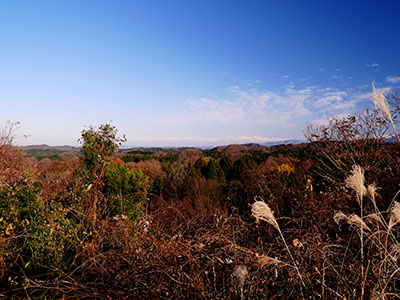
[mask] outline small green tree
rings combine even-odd
[[[104,215],[104,212],[107,208],[107,204],[102,193],[102,191],[105,185],[105,176],[107,164],[109,163],[111,158],[117,151],[122,142],[126,141],[125,136],[119,138],[117,129],[113,126],[109,124],[102,124],[97,127],[89,126],[89,128],[82,131],[80,141],[82,144],[83,164],[82,169],[84,178],[86,182],[87,201],[84,201],[83,208],[94,228],[98,217]]]
[[[92,126],[82,132],[81,143],[82,141],[82,152],[84,160],[82,168],[84,178],[86,182],[85,191],[89,200],[86,204],[85,210],[94,227],[97,219],[116,214],[127,214],[132,220],[143,213],[148,187],[148,178],[140,171],[132,172],[125,166],[116,166],[112,164],[111,158],[117,151],[122,142],[126,141],[125,136],[119,138],[117,129],[113,126],[109,124],[101,125],[96,128]]]
[[[123,214],[129,217],[130,219],[134,219],[144,214],[147,192],[149,187],[148,178],[141,170],[134,172],[130,171],[128,167],[124,166],[116,166],[111,164],[107,167],[106,178],[106,183],[104,191],[111,206],[111,211],[113,215]]]
[[[117,152],[119,147],[122,143],[126,141],[125,136],[121,137],[117,135],[118,131],[115,127],[109,124],[103,124],[98,126],[98,128],[91,126],[89,128],[82,131],[81,137],[80,141],[82,142],[82,153],[84,157],[84,167],[89,171],[99,170],[104,170],[104,166],[107,161]]]
[[[218,162],[213,159],[211,159],[207,165],[205,171],[206,171],[205,176],[208,179],[219,180],[217,181],[225,182],[225,178],[224,173],[220,166]]]

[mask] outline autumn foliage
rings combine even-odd
[[[399,142],[387,140],[386,134],[397,119],[395,110],[390,124],[374,109],[359,115],[333,119],[324,127],[309,126],[305,132],[311,143],[270,147],[229,146],[209,150],[187,149],[181,151],[121,150],[118,145],[125,139],[118,136],[116,128],[110,125],[86,128],[81,134],[82,149],[80,154],[60,161],[38,160],[28,156],[12,145],[12,140],[4,138],[0,146],[0,295],[10,299],[229,299],[299,299],[303,298],[344,299],[391,299],[399,295],[399,233],[400,213],[398,199],[400,171]]]

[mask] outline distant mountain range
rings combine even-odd
[[[294,144],[292,145],[307,143],[307,141],[303,140],[294,139],[290,139],[288,140],[276,141],[268,142],[260,144],[262,146],[270,146],[281,145],[285,145]]]
[[[120,148],[120,152],[125,153],[136,150],[156,152],[178,152],[189,149],[210,149],[217,148],[226,147],[234,145],[240,146],[248,148],[256,148],[264,146],[288,145],[291,144],[295,145],[305,143],[307,142],[303,140],[292,139],[292,140],[275,141],[257,144],[258,143],[237,144],[218,146],[191,147],[140,147],[124,146]],[[28,152],[32,150],[41,150],[45,151],[47,150],[51,150],[59,152],[80,152],[80,147],[71,146],[67,145],[57,146],[50,146],[46,144],[42,144],[40,145],[34,145],[20,146],[19,148],[24,151]]]
[[[76,147],[67,145],[57,146],[50,146],[46,144],[43,144],[39,145],[34,145],[20,146],[19,148],[24,151],[33,150],[57,150],[61,152],[75,152],[80,151],[80,147]]]

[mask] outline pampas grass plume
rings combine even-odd
[[[385,224],[382,220],[381,215],[380,213],[373,213],[366,215],[364,218],[368,220],[369,221],[375,221],[381,223],[382,225],[386,225]]]
[[[383,91],[377,91],[375,87],[375,82],[373,82],[372,84],[373,90],[373,94],[372,92],[371,98],[377,110],[388,120],[389,120],[394,130],[398,140],[399,140],[399,136],[393,121],[390,110],[389,109],[388,103],[385,96]]]
[[[259,200],[252,204],[251,208],[252,216],[256,218],[256,222],[259,222],[261,220],[267,222],[273,226],[277,229],[284,243],[290,257],[293,263],[293,267],[295,268],[304,287],[305,287],[305,283],[304,282],[301,274],[297,266],[297,264],[293,257],[284,237],[270,207],[263,201]]]
[[[366,224],[358,215],[354,214],[353,214],[349,216],[348,220],[348,224],[357,228],[365,230],[370,231],[369,227]]]
[[[353,214],[349,216],[347,216],[343,213],[341,211],[334,213],[334,220],[339,226],[340,222],[340,221],[344,221],[351,226],[361,230],[365,230],[370,231],[369,227],[366,224],[358,215]]]
[[[364,175],[364,170],[358,165],[354,165],[351,171],[351,175],[345,179],[345,185],[349,188],[353,189],[356,192],[360,199],[367,194],[367,190],[364,185],[365,178]]]
[[[247,266],[240,265],[238,266],[236,266],[232,275],[234,277],[235,277],[238,283],[239,288],[242,289],[243,289],[245,282],[248,276],[248,271],[246,267]]]
[[[376,90],[375,86],[375,82],[372,83],[373,91],[371,97],[372,100],[376,108],[377,109],[388,119],[392,122],[392,118],[391,115],[386,98],[383,91],[380,91]]]
[[[254,203],[253,203],[251,208],[252,216],[256,218],[256,219],[257,224],[260,220],[267,222],[273,226],[278,230],[280,230],[277,222],[270,207],[263,201],[258,200]]]
[[[340,221],[346,221],[346,223],[348,218],[343,212],[339,211],[337,212],[335,212],[334,216],[334,220],[336,224],[340,225]]]
[[[391,208],[390,209],[389,229],[390,230],[391,228],[399,223],[400,223],[400,203],[396,201],[395,201]]]
[[[261,268],[265,267],[266,266],[279,264],[283,263],[282,261],[272,258],[266,255],[260,255],[262,256],[257,255],[258,262]]]
[[[399,260],[400,254],[400,244],[395,244],[390,247],[390,255],[392,259],[396,262],[397,262],[398,258]]]
[[[378,189],[375,183],[368,185],[367,192],[368,199],[369,197],[373,203],[373,204],[376,209],[376,199],[375,201],[376,193],[377,189]]]

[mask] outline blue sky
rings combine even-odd
[[[77,1],[5,0],[0,2],[0,124],[13,120],[22,122],[17,134],[28,134],[29,138],[16,140],[20,144],[76,145],[81,131],[85,126],[111,122],[128,138],[127,146],[202,146],[267,141],[281,139],[302,138],[306,121],[320,125],[327,117],[357,112],[371,105],[370,95],[374,79],[378,88],[390,91],[400,91],[400,25],[398,21],[399,1],[215,1],[171,0],[115,1],[83,0]]]

